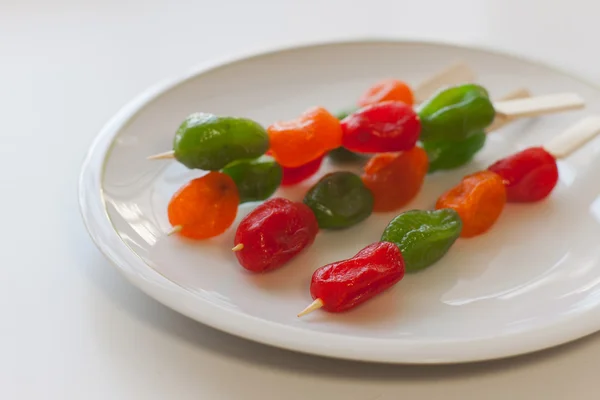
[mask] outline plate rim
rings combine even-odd
[[[305,354],[354,361],[399,364],[452,364],[476,362],[519,356],[554,347],[583,338],[600,330],[600,321],[584,317],[594,312],[595,308],[573,314],[543,328],[555,332],[539,341],[539,329],[505,334],[500,337],[491,337],[451,342],[465,344],[469,347],[449,352],[437,342],[427,344],[399,339],[378,339],[312,331],[266,320],[213,304],[194,295],[181,285],[169,279],[143,260],[118,235],[107,212],[102,186],[102,180],[107,159],[117,135],[141,110],[165,93],[205,73],[232,64],[288,51],[296,51],[313,47],[365,44],[406,44],[451,47],[510,58],[548,69],[569,77],[599,91],[599,86],[575,74],[537,60],[491,47],[437,40],[409,39],[393,37],[373,37],[369,36],[342,39],[312,40],[288,44],[255,48],[203,63],[151,85],[119,109],[102,127],[90,145],[81,167],[78,185],[79,210],[88,234],[98,249],[129,282],[150,297],[177,312],[215,329],[262,344]],[[130,263],[142,264],[151,276],[141,276],[129,267]],[[575,319],[579,320],[577,324],[571,323]]]

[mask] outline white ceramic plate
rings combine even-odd
[[[550,347],[590,334],[600,328],[600,178],[600,141],[595,140],[560,164],[560,181],[552,197],[538,204],[509,205],[491,232],[473,239],[460,239],[442,261],[420,273],[407,276],[391,290],[350,312],[337,315],[319,311],[299,320],[295,314],[310,302],[309,283],[312,271],[323,264],[353,256],[361,247],[378,240],[388,221],[398,213],[372,215],[368,220],[348,230],[320,233],[315,244],[283,269],[257,277],[241,269],[230,250],[236,225],[256,204],[242,206],[236,223],[222,236],[197,244],[163,234],[170,229],[165,209],[172,193],[188,180],[201,174],[171,161],[147,161],[145,156],[170,149],[173,134],[183,118],[195,111],[250,117],[266,125],[276,120],[291,118],[310,106],[322,105],[333,111],[351,105],[364,89],[381,77],[397,77],[415,84],[459,59],[473,66],[481,82],[496,97],[523,85],[536,94],[574,90],[587,100],[586,110],[517,122],[493,134],[474,162],[463,169],[429,176],[421,193],[407,208],[430,208],[438,195],[458,182],[461,177],[526,146],[542,144],[584,115],[600,112],[600,91],[594,86],[545,66],[494,52],[442,44],[386,41],[368,41],[312,45],[258,54],[208,67],[153,88],[120,111],[102,130],[90,151],[81,174],[80,197],[83,218],[96,244],[132,283],[164,304],[200,322],[255,341],[307,353],[357,360],[402,363],[440,363],[472,361],[511,356]],[[298,201],[317,177],[293,189],[276,193]],[[332,168],[324,164],[319,176]]]

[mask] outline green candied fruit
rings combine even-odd
[[[353,152],[341,146],[332,150],[328,153],[328,157],[333,161],[339,164],[355,162],[364,159],[362,155]],[[350,109],[341,111],[336,114],[336,118],[340,121],[357,110],[357,108]]]
[[[432,265],[444,256],[460,235],[462,228],[462,222],[457,212],[452,209],[442,209],[438,210],[413,210],[402,213],[393,219],[384,230],[381,240],[394,243],[399,247],[404,259],[407,272],[415,272]]]
[[[421,131],[420,138],[422,142],[430,141],[451,140],[456,141],[463,140],[472,135],[483,130],[493,122],[496,113],[486,89],[476,84],[464,84],[440,90],[429,99],[419,106],[418,113],[421,123]]]
[[[328,156],[331,160],[338,164],[356,162],[361,160],[365,158],[364,157],[345,148],[341,146],[328,152]]]
[[[445,141],[423,142],[422,145],[428,156],[429,162],[429,173],[439,170],[448,170],[460,167],[470,162],[476,154],[484,147],[487,136],[485,132],[478,132],[465,139],[458,141]]]
[[[363,183],[358,175],[345,171],[341,171],[328,174],[321,178],[307,193],[304,198],[304,203],[311,208],[321,229],[344,229],[352,226],[364,220],[372,213],[374,200],[371,192]]]
[[[187,117],[180,126],[175,135],[173,146],[175,158],[182,164],[191,169],[199,169],[211,171],[217,171],[236,160],[260,157],[268,150],[269,142],[266,130],[256,122],[245,118],[227,117],[222,117],[207,113],[194,113]]]
[[[353,113],[359,109],[355,107],[353,108],[349,108],[345,110],[340,111],[334,116],[339,120],[341,120],[345,118],[349,115]]]
[[[237,187],[240,198],[240,203],[265,200],[271,196],[281,184],[283,173],[282,167],[270,156],[262,156],[258,158],[249,160],[238,160],[227,165],[222,171],[233,179]]]

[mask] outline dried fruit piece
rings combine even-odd
[[[429,160],[429,174],[438,170],[448,170],[460,167],[468,163],[473,159],[474,155],[484,147],[487,137],[486,132],[478,132],[462,140],[456,141],[443,140],[439,141],[429,141],[423,142],[423,147],[427,153]]]
[[[369,189],[365,187],[359,176],[349,172],[344,171],[327,174],[319,180],[307,193],[304,199],[304,203],[310,207],[314,213],[321,229],[343,229],[354,225],[364,220],[372,213],[373,207],[373,196]]]
[[[220,172],[211,172],[201,177],[194,179],[178,190],[171,199],[168,206],[168,214],[169,222],[180,235],[197,240],[213,237],[225,232],[232,224],[237,214],[240,197],[235,183],[231,177]]]
[[[381,240],[394,243],[399,247],[405,262],[407,272],[414,272],[425,268],[435,263],[445,255],[460,235],[462,228],[462,222],[457,212],[452,209],[441,209],[439,210],[411,210],[400,214],[391,221],[384,231]]]
[[[370,159],[365,167],[362,179],[366,187],[370,189],[374,197],[374,211],[381,212],[394,211],[406,205],[417,195],[421,188],[428,169],[428,160],[425,151],[417,146],[408,151],[400,153],[387,153],[379,154]]]
[[[455,210],[460,216],[463,223],[463,228],[460,236],[465,238],[477,236],[485,232],[491,228],[498,218],[503,210],[506,202],[506,190],[502,178],[497,174],[493,172],[485,170],[464,177],[459,184],[442,195],[438,200],[436,204],[436,209],[450,208]]]
[[[475,133],[482,131],[493,122],[496,114],[494,107],[485,88],[476,84],[464,84],[443,89],[439,91],[419,107],[418,114],[421,121],[421,141],[458,140],[463,140]]]
[[[507,195],[508,202],[532,202],[539,201],[547,197],[552,191],[558,182],[559,174],[555,157],[542,147],[532,147],[519,152],[496,162],[487,169],[501,176],[506,187]]]
[[[341,145],[342,133],[339,120],[322,107],[315,107],[306,111],[299,117],[293,120],[276,122],[267,128],[270,142],[270,152],[282,167],[298,167],[316,159]]]
[[[281,198],[273,198],[260,205],[243,219],[237,229],[234,241],[238,261],[245,269],[255,272],[263,272],[280,268],[313,243],[318,232],[318,224],[311,210],[304,204]]]
[[[370,105],[362,108],[342,120],[341,125],[343,132],[342,145],[348,150],[361,153],[370,153],[393,152],[408,150],[414,147],[419,137],[421,126],[419,119],[412,107],[402,102],[396,101],[388,101]]]
[[[240,197],[240,203],[265,200],[271,196],[277,189],[281,183],[283,174],[282,168],[272,157],[266,156],[262,156],[256,159],[246,160],[239,160],[227,165],[222,171],[233,179],[238,189]]]
[[[318,172],[322,164],[324,158],[324,154],[316,159],[300,166],[291,168],[287,167],[283,167],[283,175],[282,186],[288,186],[296,184],[305,180],[309,178]]]
[[[319,268],[314,273],[311,280],[310,293],[315,302],[299,315],[300,316],[321,307],[325,310],[331,312],[344,312],[363,303],[390,288],[404,277],[405,267],[401,252],[395,244],[388,242],[377,242],[366,247],[349,259],[332,263]]]
[[[267,133],[261,125],[254,121],[244,118],[222,117],[207,113],[194,113],[187,117],[180,126],[175,135],[173,145],[174,155],[177,160],[188,168],[215,171],[219,170],[235,160],[259,157],[267,151],[269,144]]]

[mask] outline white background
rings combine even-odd
[[[318,399],[368,400],[409,399],[529,399],[597,399],[600,337],[596,335],[549,351],[507,360],[463,366],[425,367],[372,365],[343,362],[294,354],[238,339],[203,326],[163,307],[127,283],[94,247],[82,225],[77,204],[77,178],[83,157],[96,132],[123,104],[155,82],[212,59],[267,46],[352,36],[389,36],[430,39],[488,46],[541,60],[600,83],[600,59],[598,48],[600,3],[595,0],[551,1],[545,0],[369,0],[350,6],[350,1],[304,0],[203,0],[184,2],[152,0],[0,0],[0,183],[2,190],[0,244],[0,399],[190,399],[295,400]]]

